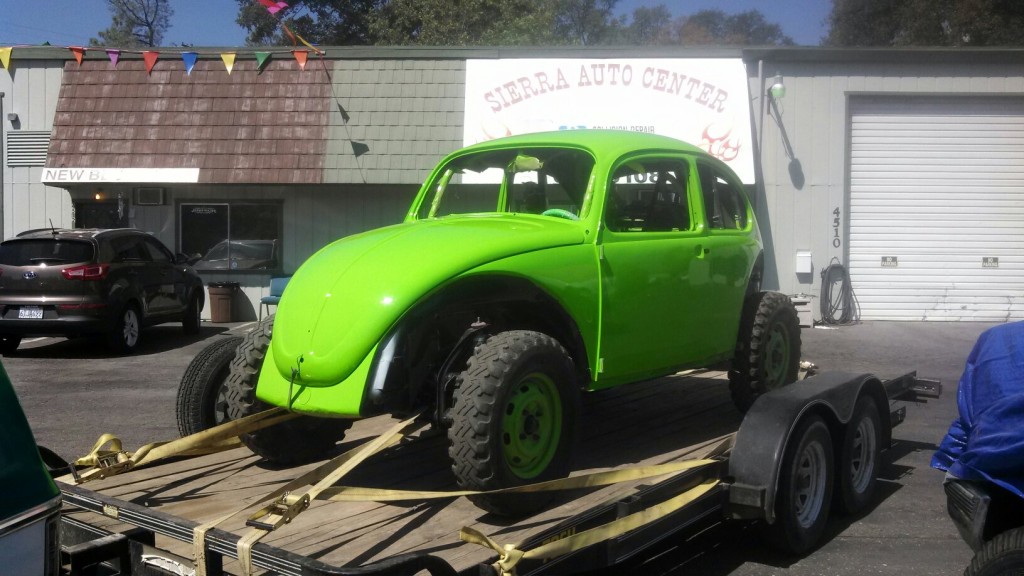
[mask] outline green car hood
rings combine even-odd
[[[300,267],[289,283],[276,314],[271,344],[277,369],[285,380],[292,380],[293,369],[299,369],[297,382],[307,386],[330,386],[346,379],[401,316],[418,301],[453,277],[493,260],[540,249],[583,243],[585,237],[584,224],[541,216],[488,214],[415,221],[370,231],[336,241],[316,253]]]

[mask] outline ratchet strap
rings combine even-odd
[[[280,407],[268,410],[237,419],[176,440],[146,444],[134,452],[124,451],[121,439],[111,434],[105,434],[100,437],[88,454],[74,461],[71,466],[71,473],[57,480],[78,484],[115,475],[174,456],[192,456],[217,452],[240,446],[239,435],[271,426],[299,416]]]

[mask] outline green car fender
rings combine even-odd
[[[360,404],[374,350],[390,329],[420,301],[455,278],[482,265],[515,255],[560,246],[582,245],[586,235],[580,223],[546,217],[486,214],[408,222],[341,239],[322,249],[302,265],[291,280],[277,310],[272,342],[257,385],[257,398],[271,404],[292,407],[303,412],[348,416],[360,416]],[[315,388],[332,388],[331,392],[315,393]]]

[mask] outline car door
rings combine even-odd
[[[701,361],[706,355],[701,311],[714,290],[707,254],[707,234],[698,208],[700,204],[692,161],[683,156],[653,156],[628,159],[614,168],[608,185],[603,226],[598,248],[602,281],[599,373],[596,379],[598,388],[669,372]]]
[[[175,263],[174,258],[170,251],[156,239],[151,237],[142,237],[142,243],[146,250],[150,261],[148,265],[155,281],[154,288],[154,307],[159,313],[176,314],[182,311],[186,307],[187,290],[180,266]]]
[[[749,275],[759,250],[753,218],[747,198],[734,175],[708,162],[697,161],[703,217],[708,226],[705,246],[709,285],[706,304],[697,311],[701,324],[706,327],[704,343],[710,356],[730,355],[735,347],[744,298],[748,287]]]
[[[134,234],[125,234],[111,239],[110,244],[114,254],[112,262],[111,279],[113,285],[123,287],[124,298],[131,297],[136,297],[142,301],[143,307],[142,313],[144,317],[159,311],[160,305],[158,295],[159,278],[154,274],[150,262],[149,252],[142,243],[142,237]]]

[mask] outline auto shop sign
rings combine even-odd
[[[464,142],[468,145],[500,137],[542,131],[578,129],[613,129],[653,133],[673,137],[696,145],[729,164],[746,184],[754,181],[748,89],[744,65],[741,59],[500,59],[467,61]]]

